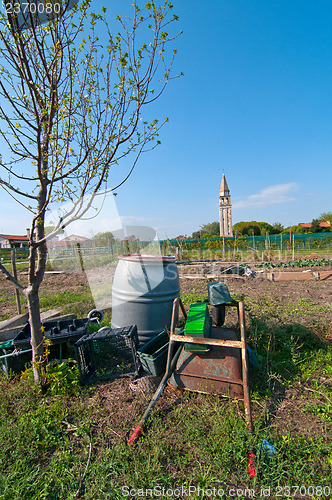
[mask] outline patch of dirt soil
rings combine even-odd
[[[265,279],[257,278],[225,278],[220,280],[224,282],[229,288],[231,295],[234,294],[240,295],[244,299],[252,295],[257,297],[262,296],[279,297],[281,296],[285,298],[289,297],[310,298],[323,304],[326,303],[330,304],[332,297],[332,280],[320,281],[302,281],[272,282]],[[215,280],[203,280],[181,279],[181,293],[207,293],[207,283]]]
[[[325,438],[332,439],[332,430],[331,426],[326,426],[325,421],[319,418],[307,411],[308,404],[317,404],[318,400],[316,399],[306,391],[307,388],[303,386],[298,386],[287,390],[283,399],[277,407],[274,416],[277,420],[277,424],[279,432],[284,435],[290,433],[293,435],[301,435],[307,437],[317,435],[321,435]],[[322,396],[321,403],[327,402]]]
[[[248,312],[252,308],[263,309],[267,303],[270,310],[275,308],[273,321],[293,324],[298,323],[309,329],[324,342],[332,343],[332,309],[331,305],[332,289],[332,280],[272,282],[259,278],[240,278],[230,277],[224,279],[233,297],[244,302]],[[93,388],[89,403],[102,409],[104,418],[99,425],[107,425],[115,440],[126,439],[129,433],[136,425],[147,407],[152,396],[150,392],[135,391],[131,389],[127,377],[99,383]],[[309,435],[318,434],[331,438],[331,431],[326,435],[325,423],[321,418],[306,411],[305,405],[311,401],[317,403],[317,398],[303,387],[288,389],[280,394],[275,394],[269,403],[265,401],[263,405],[270,404],[270,413],[281,434],[290,432],[294,435]],[[79,292],[89,285],[84,273],[78,274],[46,274],[41,289],[51,294],[66,290],[73,292]],[[5,278],[0,273],[0,315],[13,316],[17,314],[15,301],[13,297],[13,289]],[[157,407],[159,412],[170,412],[180,402],[183,396],[180,390],[167,387],[159,401]],[[208,279],[181,279],[181,294],[206,294]],[[254,418],[266,410],[258,403],[252,402]],[[19,279],[26,282],[26,275],[19,272]],[[231,317],[226,320],[232,323],[235,319]],[[195,397],[192,403],[194,408]]]
[[[68,274],[64,273],[55,274],[51,273],[46,273],[40,289],[41,293],[55,294],[66,290],[71,292],[80,293],[84,287],[88,286],[88,282],[85,273],[72,273]],[[17,315],[17,308],[14,296],[14,288],[0,271],[0,318],[4,316],[7,318]],[[18,272],[18,281],[24,285],[27,283],[27,272]],[[26,312],[27,310],[25,298],[21,294],[22,312]]]
[[[105,434],[110,436],[113,443],[121,441],[127,441],[146,410],[161,379],[161,377],[156,380],[155,389],[152,391],[146,391],[133,390],[132,385],[132,381],[130,378],[125,377],[96,383],[92,388],[92,396],[86,399],[86,404],[98,409],[99,420],[97,425],[105,429]],[[157,410],[159,414],[164,415],[173,410],[182,398],[182,391],[171,387],[166,387],[157,405]]]
[[[285,390],[279,391],[269,399],[264,400],[263,404],[257,401],[252,401],[252,410],[253,420],[264,418],[267,426],[271,424],[278,429],[279,433],[284,436],[303,436],[307,438],[317,435],[322,436],[325,442],[331,441],[332,437],[332,428],[323,417],[315,415],[309,411],[310,406],[316,405],[318,407],[320,403],[323,405],[329,402],[325,395],[311,389],[304,384],[296,383],[292,387]]]

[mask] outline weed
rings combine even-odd
[[[48,390],[50,394],[54,395],[58,395],[60,394],[70,396],[77,395],[79,392],[79,372],[78,368],[76,364],[72,365],[67,361],[50,367],[48,371]]]
[[[194,293],[190,294],[184,294],[181,296],[182,302],[186,305],[190,305],[191,303],[198,302],[203,302],[208,299],[208,297],[207,293],[201,294],[203,293]]]
[[[320,402],[315,403],[311,402],[306,403],[304,410],[309,412],[312,414],[317,416],[326,422],[332,423],[332,404],[330,403],[324,403],[320,401]]]
[[[45,370],[44,379],[42,386],[42,392],[46,394],[55,395],[63,395],[69,397],[78,395],[80,390],[79,385],[79,371],[75,361],[75,363],[70,360],[67,360],[60,363],[47,363]],[[21,377],[23,378],[27,378],[30,383],[33,384],[33,377],[32,368],[30,367],[24,371]]]

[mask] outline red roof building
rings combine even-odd
[[[319,225],[322,228],[331,227],[331,222],[329,221],[322,221],[324,222],[320,222]],[[310,222],[308,223],[300,223],[299,225],[304,228],[310,228],[312,227],[312,223]]]
[[[174,240],[186,240],[189,238],[185,235],[180,235],[176,237],[175,236]]]
[[[27,235],[23,236],[12,235],[0,234],[0,248],[21,248],[28,247],[29,242],[29,238]]]

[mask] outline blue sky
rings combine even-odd
[[[331,211],[332,163],[332,9],[329,1],[241,0],[173,0],[174,11],[180,15],[179,28],[184,31],[175,44],[178,50],[174,71],[183,71],[184,76],[171,82],[164,95],[152,107],[150,116],[170,118],[160,134],[162,144],[152,152],[143,155],[129,180],[117,191],[116,204],[124,225],[149,225],[156,228],[161,238],[185,234],[190,235],[202,225],[218,219],[218,196],[221,179],[224,171],[231,191],[233,210],[233,223],[243,220],[259,220],[287,225],[310,221],[324,211]],[[5,193],[0,194],[0,233],[22,234],[29,225],[29,217],[23,209],[12,203]],[[122,0],[109,2],[109,12],[121,13]],[[96,7],[103,3],[95,0]]]

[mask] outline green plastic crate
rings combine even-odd
[[[184,332],[185,335],[196,337],[202,337],[209,338],[211,334],[211,330],[212,324],[207,303],[194,303],[190,305],[190,306]],[[208,351],[211,347],[201,344],[185,343],[185,351],[194,352],[204,352]]]
[[[167,359],[169,338],[167,332],[163,331],[143,346],[138,349],[137,353],[142,365],[143,369],[148,373],[152,375],[158,375],[165,372]]]

